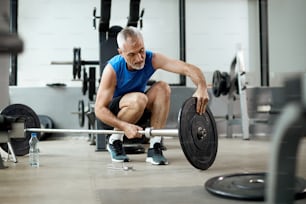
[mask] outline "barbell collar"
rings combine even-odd
[[[150,136],[178,136],[179,134],[179,133],[178,129],[153,129],[149,128],[150,130]]]

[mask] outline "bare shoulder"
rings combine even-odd
[[[113,65],[107,64],[104,68],[102,73],[102,77],[109,77],[113,78],[111,77],[116,77],[116,74],[112,66]]]
[[[170,63],[168,62],[172,60],[171,59],[165,55],[157,52],[154,52],[153,56],[152,61],[153,66],[157,69],[159,68],[163,68],[167,63]]]
[[[112,84],[116,84],[116,74],[113,68],[110,64],[107,64],[104,68],[101,78],[101,82],[99,83],[104,84],[108,84],[108,85]]]

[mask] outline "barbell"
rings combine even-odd
[[[147,128],[138,132],[148,137],[157,136],[178,136],[179,138],[182,149],[185,156],[192,166],[198,169],[205,170],[211,166],[216,158],[218,146],[218,135],[215,121],[211,111],[208,106],[205,113],[201,115],[196,112],[196,98],[191,97],[184,102],[178,114],[178,129],[157,129]],[[40,133],[80,133],[103,134],[124,133],[123,131],[111,130],[96,130],[74,129],[52,129],[40,128],[40,123],[38,117],[30,107],[20,104],[12,104],[5,108],[0,114],[23,119],[25,121],[24,130],[25,138],[11,138],[11,144],[17,156],[28,154],[29,150],[29,140],[31,136],[31,132],[38,132],[38,138]],[[0,145],[5,151],[8,151],[8,147],[5,143]]]
[[[124,132],[119,130],[97,130],[77,129],[57,129],[39,128],[27,128],[23,130],[26,132],[30,132],[49,133],[75,133],[82,134],[80,133],[97,134],[124,134]],[[146,130],[139,130],[138,133],[142,135],[144,135],[148,138],[155,136],[178,136],[178,129],[153,129],[149,127],[148,127],[144,129]]]
[[[82,65],[98,65],[101,63],[97,60],[82,60],[81,55],[81,48],[73,48],[73,61],[53,61],[52,60],[51,65],[72,65],[73,79],[77,79],[76,78],[80,79],[81,77],[81,69]]]

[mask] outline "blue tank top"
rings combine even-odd
[[[154,67],[152,65],[152,59],[153,55],[152,51],[146,51],[146,56],[144,68],[140,70],[137,70],[129,71],[126,64],[125,60],[121,55],[117,55],[110,59],[108,63],[112,65],[116,74],[116,76],[117,82],[113,98],[114,97],[121,96],[131,92],[144,92],[148,81],[155,71]]]

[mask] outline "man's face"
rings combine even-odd
[[[129,70],[135,69],[136,70],[140,70],[144,67],[145,63],[145,50],[143,40],[140,38],[128,38],[124,44],[123,46],[123,50],[119,49],[119,53],[123,56],[127,64]]]

